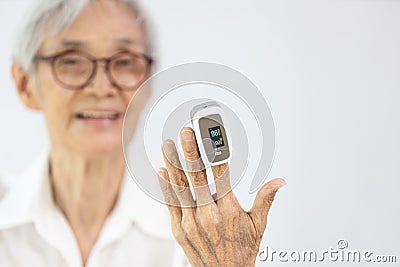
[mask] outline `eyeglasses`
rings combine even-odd
[[[152,58],[144,54],[130,52],[126,51],[120,52],[108,58],[96,58],[81,51],[69,50],[61,53],[50,56],[36,56],[33,61],[46,61],[51,63],[54,79],[67,89],[77,90],[82,89],[91,83],[96,73],[98,66],[98,62],[105,62],[105,70],[111,84],[115,87],[121,90],[134,90],[145,80],[149,73],[152,62]]]

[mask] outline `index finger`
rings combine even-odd
[[[193,129],[189,127],[184,127],[180,133],[181,144],[184,152],[188,174],[194,189],[198,206],[214,202],[214,200],[211,194],[208,184],[207,176],[205,167],[200,155]]]
[[[194,202],[186,176],[182,169],[178,154],[174,142],[169,139],[163,142],[162,147],[162,152],[171,183],[171,187],[175,192],[178,199],[182,207],[194,207]]]

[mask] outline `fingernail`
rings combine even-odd
[[[171,156],[174,152],[174,148],[175,146],[173,141],[171,140],[167,140],[163,142],[163,149],[167,156]]]
[[[192,131],[188,129],[184,129],[186,130],[183,130],[181,134],[183,142],[184,141],[192,141],[194,140],[194,136]]]

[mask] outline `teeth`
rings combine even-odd
[[[112,112],[105,112],[89,111],[85,111],[78,114],[78,118],[87,118],[104,119],[114,119],[118,118],[118,113]]]

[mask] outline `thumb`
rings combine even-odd
[[[264,185],[258,192],[252,207],[248,213],[252,217],[254,224],[255,222],[256,229],[260,229],[259,230],[262,235],[266,226],[268,213],[273,202],[277,191],[286,184],[285,180],[281,178],[275,178]]]

